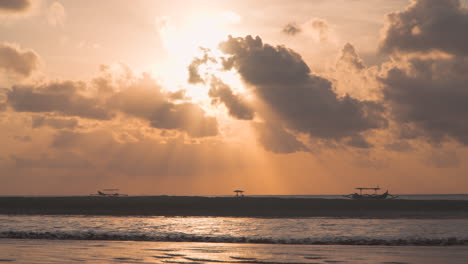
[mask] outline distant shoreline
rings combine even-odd
[[[122,197],[68,196],[66,197],[0,197],[0,214],[35,215],[101,215],[124,216],[200,216],[251,217],[331,217],[354,218],[468,218],[468,200],[462,200],[356,200],[336,199],[248,197],[239,198],[229,197],[173,196],[136,196]]]

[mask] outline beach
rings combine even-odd
[[[117,215],[124,216],[128,215],[157,216],[215,216],[248,217],[359,217],[382,218],[468,218],[468,201],[464,200],[405,200],[401,199],[389,200],[359,200],[337,199],[291,198],[257,197],[244,197],[240,198],[230,197],[173,196],[139,196],[117,197],[79,196],[70,196],[66,197],[0,197],[0,214],[32,214],[98,215]]]
[[[466,212],[467,200],[352,200],[340,199],[249,197],[238,198],[226,197],[187,197],[165,196],[107,197],[0,197],[0,262],[27,263],[157,263],[189,264],[220,263],[269,264],[326,264],[330,263],[429,264],[463,264],[468,257],[468,219]]]
[[[381,247],[359,246],[312,246],[280,245],[224,244],[175,242],[144,242],[108,241],[55,241],[19,240],[0,240],[0,262],[29,264],[82,263],[158,263],[191,264],[214,263],[271,264],[289,263],[300,264],[324,264],[337,263],[360,264],[443,264],[466,264],[466,247]]]

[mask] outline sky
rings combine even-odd
[[[240,188],[248,194],[344,194],[352,192],[355,187],[380,187],[393,193],[468,193],[468,16],[467,2],[459,0],[292,0],[226,1],[102,0],[2,0],[0,8],[0,195],[87,195],[99,189],[116,188],[131,195],[227,195]]]

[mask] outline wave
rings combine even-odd
[[[335,238],[319,239],[313,238],[283,239],[264,237],[245,237],[223,236],[205,236],[184,234],[174,233],[176,234],[158,235],[132,234],[98,233],[96,232],[39,232],[17,231],[4,231],[0,233],[0,238],[19,239],[37,239],[60,240],[97,240],[120,241],[144,241],[177,242],[200,242],[223,243],[246,243],[269,244],[283,244],[306,245],[375,245],[398,246],[439,246],[468,245],[468,239],[462,239],[454,237],[440,238],[416,238],[394,239],[356,238]]]

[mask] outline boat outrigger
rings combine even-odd
[[[107,197],[117,197],[128,196],[128,194],[124,194],[118,193],[119,189],[102,189],[97,191],[97,194],[92,194],[92,196]]]
[[[376,192],[382,188],[378,187],[358,187],[354,189],[360,190],[359,191],[359,193],[355,193],[347,195],[343,195],[344,197],[352,199],[394,199],[398,197],[399,196],[393,195],[388,193],[388,189],[385,193],[381,194],[379,194]],[[373,194],[364,193],[363,195],[363,190],[367,191],[368,190],[375,190]]]

